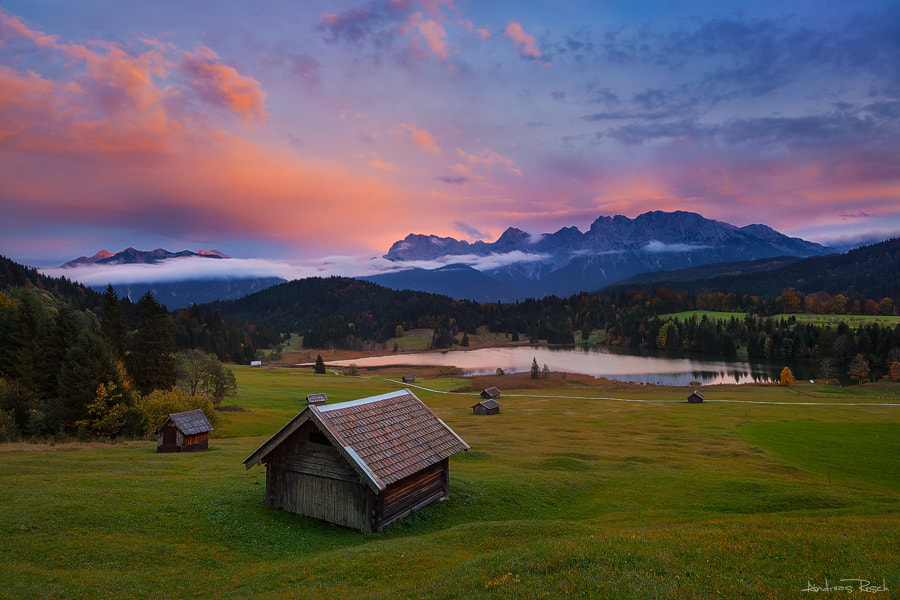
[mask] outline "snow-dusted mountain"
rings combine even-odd
[[[286,281],[281,277],[247,274],[245,269],[238,269],[234,259],[219,250],[185,250],[173,252],[160,248],[144,251],[130,247],[117,253],[101,250],[89,258],[84,256],[67,262],[55,269],[48,269],[56,276],[63,276],[80,281],[97,291],[102,291],[110,284],[121,297],[136,301],[148,291],[171,310],[214,301],[238,298]]]
[[[680,269],[715,263],[753,260],[783,256],[805,257],[835,253],[834,249],[800,239],[786,236],[765,225],[756,224],[740,227],[705,218],[695,213],[680,211],[672,212],[652,211],[631,219],[623,216],[599,217],[584,234],[575,227],[565,227],[555,232],[536,236],[512,227],[508,229],[493,243],[479,241],[474,243],[430,235],[412,234],[392,245],[385,258],[400,264],[411,261],[432,261],[469,264],[481,273],[469,283],[460,280],[460,272],[455,270],[452,297],[483,299],[486,291],[484,276],[500,282],[509,294],[492,300],[506,300],[555,294],[562,296],[584,291],[596,291],[607,285],[643,272]],[[423,278],[421,271],[403,271],[390,276],[374,276],[367,279],[395,288],[403,287],[447,293],[448,285],[436,271],[431,278]]]
[[[229,256],[217,250],[200,250],[196,252],[186,250],[178,252],[171,252],[161,248],[150,251],[143,251],[130,247],[114,254],[104,249],[89,257],[83,256],[63,264],[60,268],[73,267],[88,264],[156,264],[162,261],[174,258],[198,257],[218,259],[227,259]]]

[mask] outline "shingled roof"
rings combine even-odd
[[[498,401],[491,399],[483,400],[472,407],[480,405],[486,408],[486,409],[490,409],[499,408],[501,405]]]
[[[213,428],[201,409],[196,409],[191,411],[169,414],[162,424],[156,429],[157,435],[161,429],[170,421],[185,435],[192,435],[212,431]]]
[[[486,398],[495,399],[501,397],[501,391],[496,387],[489,387],[484,389],[481,393],[481,398]]]
[[[266,456],[308,420],[313,420],[351,464],[377,493],[389,485],[470,447],[413,394],[407,389],[400,391],[336,404],[317,406],[311,404],[246,459],[243,463],[249,468],[264,461]]]

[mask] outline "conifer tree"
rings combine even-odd
[[[82,329],[72,346],[67,350],[58,375],[58,392],[59,404],[55,416],[58,427],[65,431],[74,432],[75,423],[86,418],[88,408],[96,399],[97,391],[101,384],[118,381],[118,375],[112,362],[107,347],[99,336],[87,329]]]
[[[102,296],[99,318],[102,336],[109,346],[113,357],[116,361],[126,356],[128,329],[119,300],[118,295],[110,283]]]
[[[138,302],[138,323],[134,341],[134,346],[128,362],[128,370],[138,391],[142,394],[147,394],[156,389],[169,389],[175,385],[177,374],[174,341],[175,326],[171,317],[148,291]]]

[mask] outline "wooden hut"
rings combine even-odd
[[[329,405],[309,405],[248,457],[244,462],[246,468],[261,464],[266,465],[266,502],[268,506],[286,510],[366,532],[382,530],[385,526],[435,501],[449,498],[449,457],[461,451],[468,450],[469,446],[407,389],[397,392]]]
[[[415,375],[404,375],[402,378],[402,382],[405,383],[412,383],[416,381],[416,379]]]
[[[323,405],[327,403],[327,395],[324,393],[314,393],[312,394],[306,394],[307,405],[313,404],[316,405]]]
[[[472,406],[473,414],[482,415],[499,414],[501,404],[495,400],[491,399],[484,400]]]
[[[157,453],[176,452],[187,452],[208,449],[209,433],[213,428],[201,409],[197,409],[192,411],[169,414],[156,431],[157,439]]]
[[[494,400],[498,399],[501,395],[501,391],[496,387],[490,387],[483,390],[479,396],[483,399],[490,399]]]
[[[688,396],[687,403],[702,403],[705,399],[703,395],[699,391],[695,390]]]

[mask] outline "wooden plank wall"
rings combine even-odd
[[[412,511],[438,500],[449,497],[449,490],[446,485],[448,481],[449,464],[447,458],[388,487],[382,494],[382,527],[411,513]]]
[[[271,506],[340,525],[366,531],[370,530],[369,514],[371,505],[368,488],[361,482],[360,477],[334,447],[310,441],[310,434],[315,425],[309,422],[284,442],[267,467],[267,503]]]

